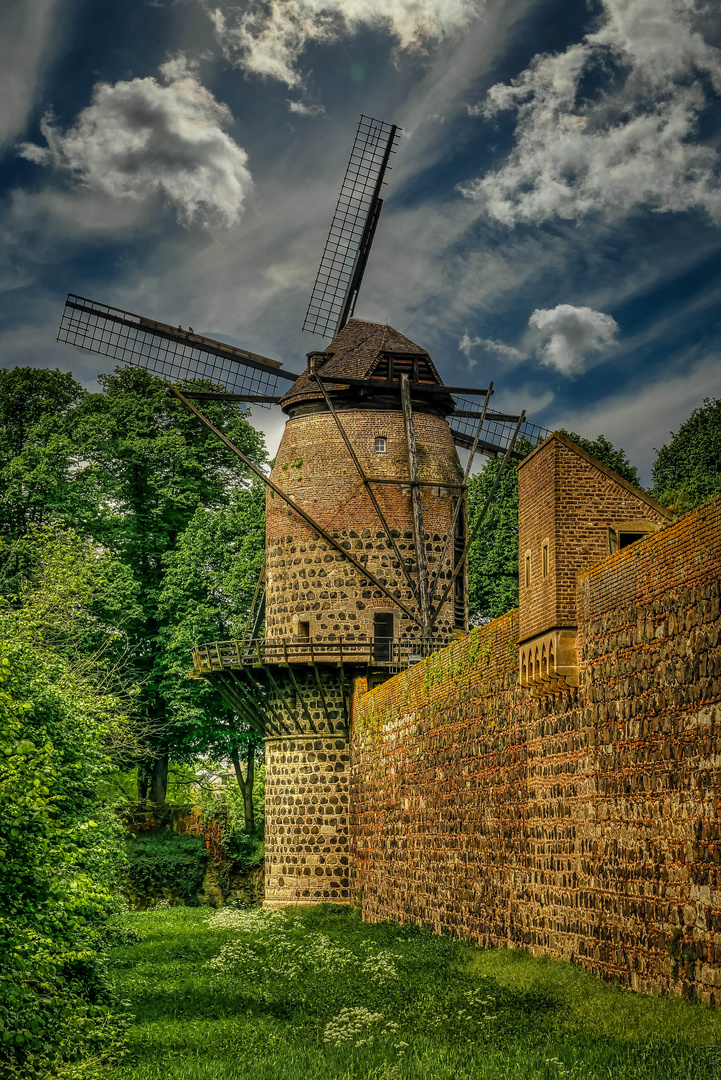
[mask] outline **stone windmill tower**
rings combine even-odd
[[[472,537],[466,535],[465,487],[476,450],[509,458],[520,430],[534,443],[542,433],[519,417],[489,411],[491,389],[446,387],[427,351],[391,327],[352,317],[381,207],[380,190],[398,135],[396,127],[362,117],[303,328],[333,337],[325,350],[310,352],[302,375],[287,372],[277,361],[77,296],[69,294],[59,339],[174,378],[194,376],[220,383],[218,392],[169,389],[267,484],[266,566],[253,626],[242,640],[202,644],[194,650],[194,675],[210,681],[232,706],[239,719],[266,739],[266,904],[349,901],[348,857],[349,701],[355,679],[373,685],[433,652],[467,629],[466,558]],[[267,477],[217,430],[192,401],[217,397],[280,406],[288,418],[272,472]],[[471,450],[465,473],[458,460],[457,445]],[[284,395],[276,392],[278,378],[293,382]],[[458,395],[484,396],[482,408]]]

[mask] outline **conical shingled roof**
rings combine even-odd
[[[319,356],[320,363],[315,367],[320,377],[329,376],[335,378],[370,379],[379,363],[390,355],[401,355],[416,356],[427,364],[435,382],[442,386],[442,381],[427,351],[387,324],[376,323],[352,318]],[[281,400],[280,405],[284,409],[289,405],[322,397],[316,383],[309,373],[303,373]],[[343,388],[341,384],[334,383],[332,387],[336,390]]]

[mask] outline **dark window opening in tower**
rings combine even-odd
[[[386,453],[387,449],[387,440],[385,436],[377,436],[375,439],[375,452],[380,453]]]
[[[303,639],[308,639],[310,636],[310,621],[303,621],[299,620],[298,622],[297,637]]]
[[[394,628],[394,617],[392,613],[376,612],[373,618],[373,634],[374,638],[373,649],[373,657],[375,661],[389,663],[392,659]]]
[[[454,628],[464,630],[466,621],[465,610],[465,569],[459,573],[454,586]],[[466,540],[465,508],[463,506],[457,516],[454,532],[454,570],[457,568],[463,557]]]

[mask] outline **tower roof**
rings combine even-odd
[[[279,402],[284,410],[299,403],[323,398],[311,373],[313,369],[323,378],[333,378],[333,391],[351,390],[352,383],[344,384],[334,381],[346,377],[353,380],[369,380],[371,386],[377,385],[379,389],[389,380],[398,382],[399,372],[394,379],[393,362],[397,361],[398,372],[406,370],[412,379],[428,384],[442,386],[442,381],[427,351],[387,324],[376,323],[352,318],[323,351],[309,354],[308,367]]]

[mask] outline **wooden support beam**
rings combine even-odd
[[[342,642],[340,645],[340,666],[341,686],[341,697],[343,704],[344,719],[345,723],[344,728],[344,732],[347,739],[350,731],[350,720],[347,697],[345,669],[343,663]]]
[[[421,623],[424,641],[429,638],[431,625],[429,595],[428,568],[424,526],[419,479],[416,442],[411,403],[409,377],[404,373],[401,377],[401,396],[407,446],[411,495],[412,519],[417,561],[419,601],[421,612]]]
[[[287,653],[287,647],[284,640],[283,647],[285,660],[294,688],[297,697],[300,702],[302,710],[312,730],[317,734],[317,730],[298,683],[292,666],[289,661]]]
[[[321,681],[313,653],[313,646],[311,640],[311,663],[323,709],[326,717],[326,721],[329,727],[329,733],[332,733],[333,725],[329,715],[327,704]]]
[[[461,483],[435,480],[428,481],[419,479],[417,482],[419,487],[436,487],[460,490],[464,489],[465,485]],[[408,480],[392,478],[368,477],[368,482],[372,484],[384,484],[404,487],[408,485]]]
[[[217,685],[219,691],[252,729],[261,735],[265,735],[265,729],[266,725],[258,714],[254,712],[249,703],[243,700],[242,694],[235,684],[236,681],[231,673],[216,673],[213,680]]]
[[[266,665],[263,670],[272,684],[275,691],[280,700],[283,696],[282,691],[274,677],[269,666]],[[302,729],[294,719],[293,723],[297,733],[302,734]]]
[[[413,594],[417,598],[418,592],[408,570],[407,566],[376,497],[372,489],[369,481],[328,394],[318,374],[314,372],[314,378],[323,394],[324,398],[354,464],[357,472],[369,496],[383,528],[392,546],[400,567],[404,574]]]
[[[293,734],[290,729],[283,720],[281,715],[271,705],[270,701],[267,697],[264,703],[264,707],[272,718],[274,725],[278,730],[278,734],[285,734],[289,736]],[[268,668],[263,665],[261,669],[269,675]],[[245,677],[246,674],[245,669],[241,669]]]
[[[421,623],[419,617],[398,598],[394,596],[391,590],[375,575],[349,552],[304,510],[295,504],[293,500],[262,472],[259,467],[245,455],[202,413],[171,382],[166,382],[168,390],[176,397],[237,456],[242,460],[254,475],[273,491],[321,537],[336,550],[365,577],[417,624]]]

